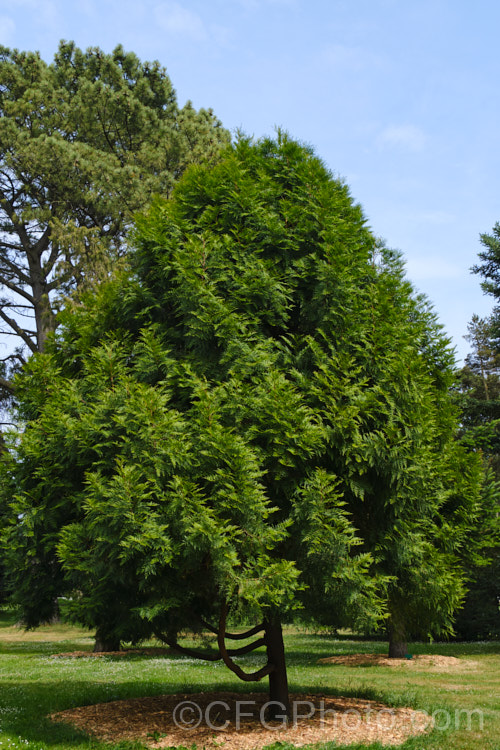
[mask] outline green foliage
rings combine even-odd
[[[478,481],[476,462],[454,441],[457,422],[449,392],[454,359],[430,308],[405,279],[400,256],[377,244],[343,182],[334,179],[311,150],[280,134],[277,140],[250,141],[243,138],[214,166],[194,166],[185,173],[168,201],[158,199],[137,221],[133,267],[85,297],[85,304],[63,313],[61,328],[44,355],[33,357],[18,382],[19,409],[26,426],[15,438],[15,453],[9,473],[14,501],[5,541],[12,587],[29,625],[35,625],[43,604],[32,605],[26,593],[35,580],[45,602],[65,592],[75,619],[96,626],[112,606],[112,629],[123,637],[141,638],[153,631],[174,635],[188,628],[199,631],[203,620],[217,621],[223,601],[230,601],[233,615],[289,616],[301,607],[303,618],[334,626],[376,627],[393,608],[420,613],[418,631],[446,629],[461,592],[461,570],[456,568],[457,550],[467,537],[467,514],[474,515]]]
[[[466,566],[468,589],[463,606],[456,616],[455,629],[458,637],[466,640],[481,639],[500,639],[500,517],[499,512],[500,484],[490,469],[486,474],[482,495],[482,513],[477,525],[477,533],[481,540],[481,548]]]
[[[495,341],[494,324],[493,318],[482,319],[475,315],[468,327],[469,334],[466,338],[470,342],[472,351],[467,355],[464,366],[459,373],[459,385],[458,389],[462,414],[462,424],[463,442],[473,448],[478,448],[482,450],[487,461],[495,470],[500,469],[500,446],[498,433],[500,421],[500,351]]]
[[[481,262],[473,267],[473,272],[483,277],[481,284],[483,289],[486,293],[491,295],[496,299],[500,299],[500,223],[496,222],[491,234],[486,233],[480,234],[480,241],[484,248],[478,255]]]
[[[459,636],[465,638],[494,638],[500,635],[500,527],[499,518],[500,496],[500,380],[499,309],[497,305],[490,317],[482,319],[475,315],[468,327],[467,339],[472,347],[460,372],[457,389],[462,413],[461,444],[482,457],[485,475],[482,492],[482,509],[477,521],[475,553],[465,561],[468,580],[468,589],[463,608],[457,615],[456,629]],[[481,262],[472,269],[483,277],[482,288],[498,301],[500,297],[498,267],[500,260],[499,247],[500,225],[496,224],[491,235],[481,234],[481,242],[485,250],[478,254]]]
[[[159,63],[145,63],[119,46],[109,55],[94,47],[84,52],[70,42],[61,42],[53,63],[49,66],[35,53],[0,48],[0,281],[5,295],[0,301],[0,320],[28,351],[42,350],[48,333],[56,327],[56,313],[66,293],[107,275],[123,252],[125,233],[130,226],[134,212],[144,207],[155,193],[167,194],[189,163],[213,158],[230,138],[210,110],[196,112],[190,103],[179,109],[170,79]],[[32,324],[23,325],[19,313],[34,317]]]

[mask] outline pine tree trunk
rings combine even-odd
[[[389,626],[389,658],[404,658],[408,652],[407,638],[406,629],[404,621],[400,618],[393,616],[392,615]]]
[[[268,661],[274,665],[275,669],[269,675],[269,700],[274,701],[282,705],[272,705],[269,709],[269,718],[281,718],[283,715],[290,716],[290,706],[286,663],[284,646],[281,623],[277,617],[266,621],[265,626],[265,634],[267,645],[267,651]]]
[[[43,253],[49,248],[50,236],[50,226],[48,226],[42,237],[34,244],[27,245],[29,238],[21,236],[21,241],[24,246],[29,273],[29,277],[32,294],[32,301],[35,317],[36,341],[36,350],[43,353],[48,335],[56,329],[56,318],[49,298],[50,286],[46,270],[43,263]]]
[[[42,352],[45,350],[45,346],[48,335],[54,331],[56,327],[56,320],[50,304],[48,294],[43,294],[39,300],[35,300],[35,317],[37,337],[37,345],[38,351]]]

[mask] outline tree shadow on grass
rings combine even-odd
[[[0,699],[0,731],[7,735],[36,744],[42,743],[48,747],[69,750],[85,747],[127,750],[143,747],[140,742],[122,742],[114,744],[101,742],[68,724],[54,722],[49,718],[51,714],[73,708],[112,701],[166,694],[179,694],[183,696],[205,692],[221,693],[230,691],[239,694],[244,702],[247,693],[267,692],[267,683],[255,683],[245,684],[225,681],[178,683],[169,682],[145,685],[139,681],[125,682],[112,685],[112,693],[108,692],[111,686],[90,681],[73,681],[68,684],[62,680],[58,682],[25,682],[21,681],[4,683]],[[291,693],[324,695],[383,701],[384,695],[365,686],[358,688],[345,688],[323,687],[302,683],[289,685]]]
[[[113,685],[113,693],[109,694],[109,685],[94,683],[90,681],[73,681],[69,683],[61,682],[9,682],[3,684],[0,696],[0,732],[21,740],[67,750],[84,747],[101,748],[118,748],[122,750],[143,747],[142,743],[124,742],[113,744],[100,742],[69,724],[53,722],[50,718],[51,714],[71,708],[140,696],[146,694],[161,694],[162,690],[159,685],[157,691],[141,689],[140,681]]]

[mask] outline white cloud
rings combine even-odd
[[[377,139],[380,146],[384,146],[395,147],[415,152],[423,150],[426,142],[426,137],[423,131],[417,127],[412,125],[405,125],[401,126],[390,126],[384,129]]]
[[[156,20],[160,27],[165,31],[170,34],[180,35],[189,37],[197,41],[202,41],[208,38],[208,34],[202,19],[197,13],[183,7],[178,3],[174,1],[164,2],[157,6],[154,11]]]
[[[13,39],[16,26],[14,21],[10,17],[1,15],[0,18],[0,44],[6,46],[10,46],[12,42],[10,41]]]
[[[406,263],[407,275],[410,280],[415,281],[444,280],[452,280],[463,277],[464,272],[463,268],[444,259],[433,256],[425,256],[427,257],[408,258]]]

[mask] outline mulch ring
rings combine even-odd
[[[152,748],[179,746],[205,748],[221,747],[230,750],[251,750],[277,742],[287,742],[298,746],[333,741],[341,744],[370,743],[379,742],[385,745],[400,745],[411,736],[424,733],[432,728],[432,720],[426,713],[408,708],[392,708],[373,701],[313,694],[291,694],[292,718],[288,725],[282,720],[268,720],[265,710],[267,695],[262,693],[244,694],[222,692],[218,693],[180,694],[115,701],[71,709],[51,715],[52,721],[69,723],[102,741],[139,740]]]
[[[358,654],[349,654],[326,657],[318,660],[318,664],[327,664],[349,666],[355,667],[372,666],[405,667],[420,670],[422,669],[435,672],[467,671],[476,669],[478,665],[476,661],[456,658],[451,656],[433,655],[414,655],[410,658],[392,658],[379,654],[360,653]]]
[[[69,652],[63,652],[52,654],[52,658],[85,658],[118,657],[122,658],[130,655],[163,656],[170,655],[174,652],[170,648],[160,647],[152,647],[150,648],[131,648],[118,651],[113,651],[97,652],[80,650]]]

